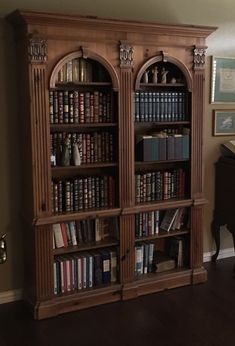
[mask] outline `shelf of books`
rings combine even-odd
[[[135,215],[135,280],[147,280],[151,288],[144,288],[152,290],[151,281],[155,281],[164,274],[169,277],[177,272],[188,270],[190,266],[189,259],[190,225],[190,208],[192,204],[190,200],[190,131],[191,127],[190,98],[185,77],[178,67],[171,63],[155,62],[142,71],[142,76],[137,77],[138,81],[134,95],[135,142],[135,203],[139,210]],[[143,288],[139,288],[140,295]]]
[[[119,282],[118,264],[119,252],[119,221],[117,216],[118,204],[118,156],[117,147],[118,139],[117,126],[118,120],[115,112],[116,96],[112,89],[111,79],[103,66],[94,60],[77,57],[65,62],[58,71],[57,78],[53,77],[54,83],[49,92],[50,128],[50,141],[52,209],[52,215],[49,219],[52,225],[54,262],[53,266],[54,278],[54,293],[55,297],[71,294],[77,294],[89,290],[100,289]]]

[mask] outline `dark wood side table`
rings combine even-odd
[[[232,233],[234,246],[235,248],[235,157],[231,157],[221,156],[215,165],[215,203],[213,219],[211,226],[212,235],[215,241],[216,247],[216,252],[212,257],[212,261],[216,261],[220,248],[220,227],[223,225],[227,225],[227,229]],[[234,270],[235,272],[235,265]]]

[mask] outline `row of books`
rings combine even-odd
[[[97,218],[93,219],[79,220],[53,224],[53,240],[54,248],[60,248],[79,245],[82,244],[87,244],[101,241],[106,239],[110,237],[117,239],[119,238],[119,233],[118,226],[116,218],[109,218],[105,219],[101,218]]]
[[[110,78],[108,73],[102,65],[93,61],[89,59],[80,58],[76,58],[69,61],[62,66],[58,73],[58,77],[56,83],[76,83],[80,82],[84,83],[97,82],[110,82]]]
[[[102,251],[90,252],[86,252],[79,254],[56,256],[54,262],[54,294],[58,294],[70,292],[76,290],[81,290],[94,287],[94,286],[113,283],[117,281],[118,272],[117,265],[117,251],[112,249],[107,249]]]
[[[159,210],[155,210],[157,211],[145,212],[139,213],[135,215],[135,236],[138,237],[144,237],[151,236],[155,235],[159,233],[159,222],[160,214]]]
[[[181,134],[175,134],[169,135],[163,132],[150,135],[136,135],[136,159],[140,161],[148,161],[171,160],[180,160],[189,159],[189,135]]]
[[[185,172],[182,168],[178,168],[180,169],[162,171],[150,172],[146,173],[136,174],[135,184],[136,198],[136,203],[148,202],[152,201],[165,200],[175,198],[179,199],[184,198],[185,194]]]
[[[92,71],[92,63],[89,59],[77,58],[76,58],[69,61],[62,66],[58,73],[58,77],[57,82],[61,83],[76,82],[90,82],[93,80]]]
[[[139,276],[144,274],[151,273],[153,270],[153,256],[154,252],[155,244],[154,242],[145,242],[135,246],[135,275]]]
[[[186,208],[178,208],[176,209],[171,209],[164,211],[155,210],[155,211],[139,213],[135,215],[135,236],[138,238],[143,237],[147,237],[159,234],[159,231],[165,231],[169,232],[171,230],[180,230],[184,225],[186,226]],[[188,227],[188,222],[187,225]]]
[[[104,123],[113,121],[112,113],[111,100],[111,94],[107,92],[100,91],[88,92],[80,92],[77,90],[49,90],[49,102],[50,120],[51,124],[55,124],[92,123]]]
[[[188,115],[186,111],[187,105],[187,96],[185,92],[178,91],[178,92],[173,91],[165,92],[146,92],[136,91],[134,96],[135,100],[135,112],[134,114],[136,122],[164,122],[183,121],[187,120]]]
[[[86,177],[73,178],[64,180],[52,180],[52,207],[53,213],[71,212],[75,212],[95,208],[110,208],[114,207],[115,195],[115,181],[113,176],[90,176]]]
[[[113,149],[114,139],[114,135],[107,131],[102,131],[100,132],[85,133],[67,132],[55,132],[51,133],[50,137],[51,141],[51,157],[54,157],[51,161],[54,166],[63,166],[63,154],[65,150],[65,146],[67,146],[68,152],[69,157],[67,162],[71,165],[75,165],[77,163],[74,159],[74,150],[78,150],[80,157],[80,164],[112,162],[114,158]]]
[[[138,276],[149,273],[156,273],[176,268],[181,268],[188,264],[187,251],[185,245],[186,239],[181,236],[175,236],[167,239],[164,246],[164,250],[157,250],[157,244],[153,242],[146,242],[140,243],[135,246],[135,275]]]

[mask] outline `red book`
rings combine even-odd
[[[62,223],[60,224],[61,228],[62,236],[64,244],[64,247],[68,247],[68,243],[67,232],[66,224],[64,223]]]

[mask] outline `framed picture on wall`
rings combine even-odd
[[[212,68],[211,79],[211,103],[235,103],[235,58],[216,57],[212,56],[212,60],[211,64]]]
[[[235,135],[235,110],[214,110],[213,113],[213,135],[216,136],[228,136]]]

